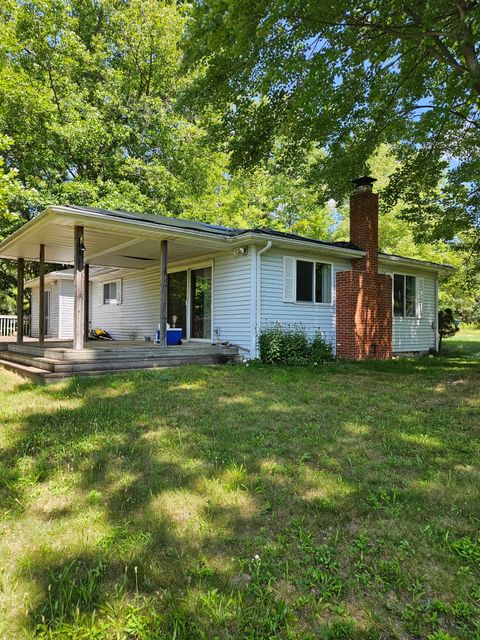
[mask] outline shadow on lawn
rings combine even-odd
[[[336,619],[327,606],[351,603],[353,591],[349,571],[323,559],[339,544],[339,531],[350,543],[362,528],[391,523],[393,537],[418,530],[440,515],[446,521],[452,503],[463,487],[462,512],[478,516],[478,491],[472,490],[469,472],[477,451],[468,434],[469,422],[462,423],[463,404],[470,393],[438,386],[451,372],[468,379],[478,362],[447,357],[422,361],[334,365],[330,368],[307,370],[232,367],[192,368],[127,374],[118,378],[74,379],[64,385],[40,390],[50,400],[78,405],[30,415],[14,448],[4,451],[2,464],[10,475],[9,487],[18,503],[24,502],[18,461],[28,456],[39,484],[50,482],[60,473],[70,475],[74,488],[82,497],[79,506],[60,510],[54,517],[75,519],[83,510],[104,521],[108,531],[85,550],[84,544],[76,551],[50,547],[28,552],[24,562],[41,595],[30,614],[31,623],[55,630],[60,623],[86,624],[83,617],[114,599],[131,595],[155,597],[155,608],[162,612],[158,637],[212,637],[229,629],[230,637],[281,638],[282,630],[297,617],[305,628],[319,629],[319,619]],[[352,625],[345,621],[344,635],[332,628],[321,637],[376,637],[376,624]],[[405,372],[419,376],[418,386],[398,379]],[[317,583],[304,577],[318,563]],[[456,465],[455,485],[444,485]],[[469,533],[468,526],[458,522],[457,534]],[[262,569],[251,559],[260,553]],[[359,608],[371,605],[360,597]],[[453,414],[457,433],[452,438]]]

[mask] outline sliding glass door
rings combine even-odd
[[[180,271],[168,274],[168,292],[167,321],[171,328],[182,328],[182,338],[187,339],[187,290],[188,282],[187,271]]]
[[[202,340],[211,340],[212,324],[211,306],[212,302],[212,267],[191,269],[170,273],[168,277],[168,299],[167,320],[171,328],[181,328],[183,339]]]
[[[193,269],[190,272],[190,312],[191,316],[190,329],[190,338],[196,340],[211,340],[212,322],[211,314],[212,292],[212,270],[210,266],[205,268]]]

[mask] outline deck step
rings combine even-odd
[[[193,349],[188,346],[156,347],[143,348],[139,347],[124,347],[118,346],[110,348],[89,348],[77,351],[71,349],[43,347],[26,345],[9,345],[8,352],[12,354],[17,354],[28,357],[43,358],[50,360],[69,362],[93,362],[122,360],[133,357],[135,360],[182,357],[191,356],[204,356],[221,354],[232,357],[238,354],[238,349],[230,347],[222,347],[210,345],[200,346]]]
[[[15,373],[34,382],[41,383],[45,383],[49,375],[54,375],[42,369],[36,367],[28,366],[18,363],[13,362],[6,360],[0,359],[0,367]]]
[[[201,365],[221,364],[239,359],[239,351],[236,346],[190,343],[177,346],[161,347],[139,343],[132,344],[117,342],[102,344],[89,343],[84,350],[73,350],[65,341],[48,344],[9,344],[0,349],[0,365],[38,382],[50,382],[70,376],[97,375],[135,370],[164,368],[190,364]]]
[[[0,359],[0,366],[21,376],[41,384],[49,384],[70,377],[78,377],[104,375],[126,373],[129,371],[152,370],[158,370],[171,367],[188,364],[196,364],[193,362],[174,363],[169,361],[162,365],[148,367],[114,368],[107,368],[100,370],[96,369],[71,372],[51,372],[41,369],[3,360]],[[202,361],[200,364],[205,365],[222,364],[218,362],[209,362]]]
[[[53,372],[57,361],[47,358],[31,356],[4,350],[0,351],[0,359],[9,361],[9,362],[21,364],[27,366],[38,368],[43,370]]]
[[[0,358],[5,361],[39,369],[52,373],[65,373],[76,374],[81,372],[109,370],[113,368],[117,370],[139,369],[169,366],[177,366],[185,364],[221,364],[233,359],[236,354],[210,352],[205,354],[197,353],[169,354],[143,357],[130,353],[120,358],[104,358],[92,361],[72,361],[58,360],[51,358],[29,356],[8,351],[0,352]]]

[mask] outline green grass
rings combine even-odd
[[[44,388],[26,383],[10,373],[0,373],[0,638],[103,639],[259,639],[480,638],[480,333],[471,330],[446,341],[444,356],[376,363],[334,363],[313,369],[259,366],[189,367],[108,377],[75,379]]]

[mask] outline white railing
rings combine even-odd
[[[15,336],[17,332],[17,316],[4,315],[0,315],[0,337],[8,337]],[[30,331],[30,319],[28,316],[24,318],[24,335],[28,336]]]

